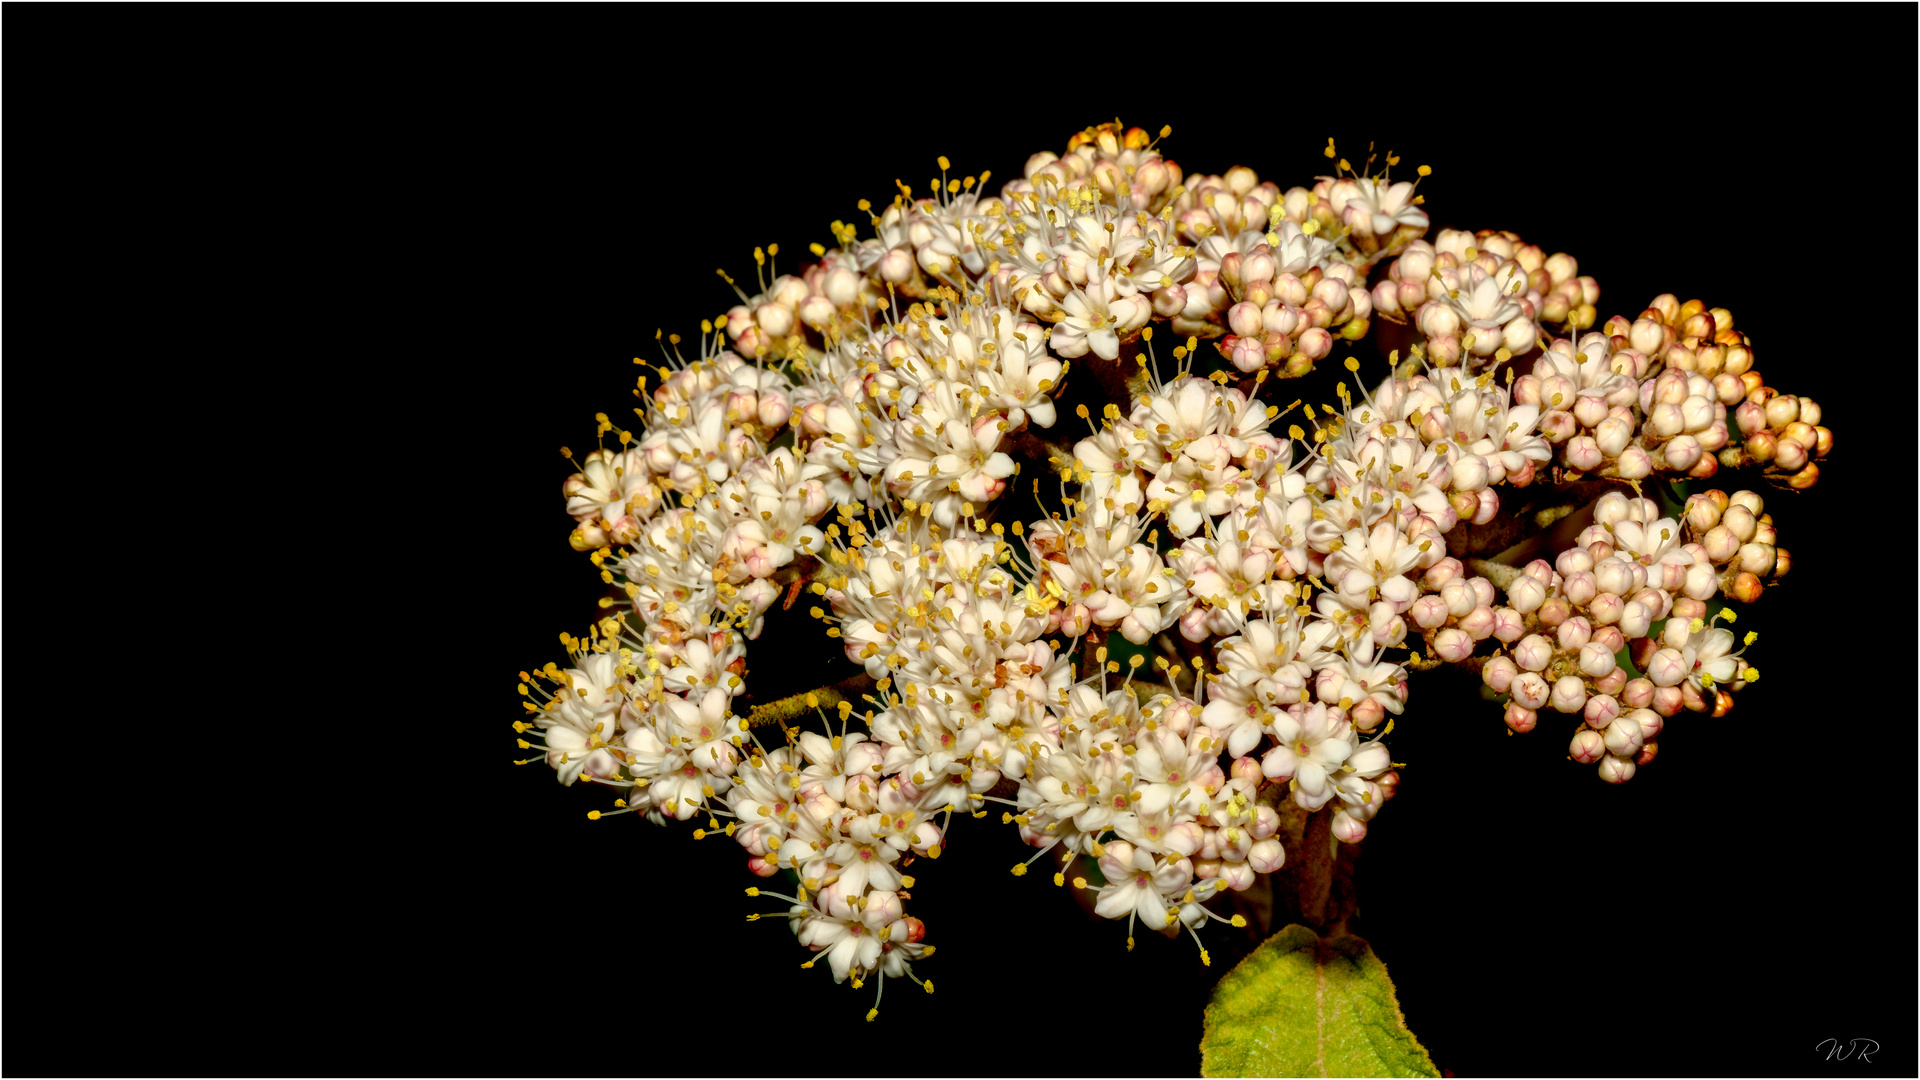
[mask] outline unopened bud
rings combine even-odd
[[[1583,728],[1573,735],[1569,748],[1569,755],[1575,760],[1583,764],[1591,764],[1605,755],[1606,750],[1604,738],[1601,733],[1590,728]]]

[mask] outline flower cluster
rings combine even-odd
[[[775,273],[776,246],[755,251],[758,291],[703,327],[695,360],[668,335],[659,365],[639,380],[641,435],[597,416],[600,444],[563,484],[573,543],[614,590],[585,639],[563,634],[570,662],[522,674],[521,742],[560,777],[620,789],[615,812],[686,821],[743,846],[750,874],[788,880],[777,914],[840,981],[920,980],[927,926],[908,912],[916,859],[939,859],[956,819],[1000,817],[1057,885],[1089,890],[1099,916],[1172,935],[1231,918],[1210,909],[1284,864],[1283,816],[1322,814],[1334,839],[1357,843],[1401,781],[1384,741],[1407,708],[1411,672],[1448,662],[1476,669],[1517,733],[1555,712],[1577,718],[1569,755],[1618,784],[1654,758],[1665,723],[1687,710],[1723,713],[1757,673],[1721,626],[1792,566],[1758,493],[1709,490],[1663,501],[1667,485],[1738,468],[1804,490],[1833,444],[1816,403],[1767,387],[1728,311],[1662,296],[1636,317],[1598,321],[1599,286],[1575,261],[1498,231],[1429,230],[1417,183],[1339,161],[1339,174],[1285,190],[1246,167],[1188,175],[1141,129],[1091,127],[992,192],[988,173],[940,180],[866,211],[871,235],[840,221],[798,275]],[[801,598],[866,681],[799,694],[739,715],[748,651],[773,606]],[[1266,402],[1260,392],[1366,337],[1376,313],[1413,336],[1382,380],[1336,383],[1337,405]],[[1531,521],[1541,559],[1482,559],[1524,537]],[[1176,340],[1167,372],[1154,345],[1156,327]],[[1088,433],[1061,437],[1063,403]]]

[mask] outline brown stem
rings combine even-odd
[[[1332,809],[1327,807],[1309,814],[1290,797],[1287,785],[1273,785],[1262,791],[1262,801],[1273,807],[1281,822],[1275,837],[1281,841],[1287,857],[1283,868],[1271,875],[1271,924],[1276,927],[1298,922],[1322,933],[1350,916],[1354,906],[1350,853],[1334,850],[1352,846],[1338,844],[1331,832]]]
[[[1324,807],[1308,815],[1300,852],[1301,871],[1296,886],[1301,915],[1306,925],[1322,933],[1326,931],[1329,900],[1332,896],[1335,858],[1334,841],[1331,831],[1332,810]]]

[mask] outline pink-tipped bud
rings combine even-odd
[[[1619,630],[1629,638],[1644,637],[1654,617],[1646,605],[1638,601],[1630,601],[1625,606],[1618,621]]]
[[[1551,707],[1560,712],[1570,714],[1583,711],[1587,698],[1586,686],[1580,678],[1569,675],[1556,680],[1553,685],[1550,700]]]
[[[1466,579],[1455,578],[1446,582],[1441,588],[1438,595],[1445,604],[1449,614],[1456,617],[1464,616],[1473,610],[1478,599],[1473,589]]]
[[[1529,671],[1523,671],[1513,679],[1509,689],[1513,700],[1527,708],[1536,710],[1545,705],[1551,694],[1551,687],[1538,673]]]
[[[1589,726],[1595,729],[1605,729],[1622,711],[1616,699],[1602,692],[1593,696],[1588,699],[1583,710],[1584,719]]]
[[[1537,723],[1538,715],[1536,710],[1524,707],[1516,703],[1509,703],[1504,714],[1505,722],[1509,728],[1518,733],[1524,734],[1533,730]]]
[[[1608,755],[1601,760],[1598,767],[1598,772],[1602,780],[1610,784],[1621,784],[1631,779],[1637,770],[1634,760]]]
[[[1590,728],[1582,728],[1573,735],[1569,748],[1569,755],[1575,760],[1583,764],[1592,764],[1606,754],[1605,740],[1601,733]]]
[[[1599,592],[1585,607],[1593,624],[1607,626],[1618,622],[1624,613],[1625,601],[1613,591]]]
[[[1476,641],[1483,640],[1490,636],[1495,626],[1495,617],[1493,609],[1482,604],[1460,619],[1460,628]]]
[[[1595,564],[1589,552],[1579,547],[1573,547],[1561,552],[1556,558],[1554,564],[1556,571],[1564,576],[1592,569]]]
[[[1455,662],[1464,659],[1472,654],[1475,640],[1465,631],[1455,628],[1447,628],[1438,631],[1434,638],[1434,649],[1437,656],[1446,662]]]
[[[1684,698],[1679,686],[1656,687],[1649,706],[1657,714],[1670,717],[1677,714],[1684,707]]]
[[[1505,693],[1520,670],[1509,657],[1497,656],[1490,659],[1483,667],[1481,672],[1483,681],[1486,685],[1497,693]]]
[[[1562,593],[1574,607],[1582,607],[1591,601],[1599,593],[1593,573],[1589,571],[1580,571],[1567,576],[1562,585]]]
[[[1261,310],[1251,303],[1241,302],[1229,309],[1227,316],[1227,325],[1234,334],[1244,337],[1256,337],[1263,332]]]
[[[1546,638],[1538,634],[1530,634],[1519,642],[1512,650],[1513,661],[1522,670],[1532,672],[1543,671],[1552,660],[1553,646]]]
[[[1605,744],[1609,753],[1623,757],[1630,757],[1638,752],[1644,742],[1643,730],[1632,716],[1620,716],[1610,723],[1605,730],[1604,737]]]
[[[1617,669],[1617,661],[1615,652],[1599,642],[1589,641],[1580,647],[1578,660],[1579,670],[1584,674],[1597,679],[1605,676]]]
[[[1469,584],[1474,591],[1477,606],[1491,606],[1498,598],[1497,591],[1489,579],[1477,576],[1469,579]]]
[[[1572,615],[1572,607],[1564,597],[1552,597],[1543,603],[1537,614],[1537,618],[1542,626],[1549,629],[1555,628]]]
[[[1433,629],[1444,625],[1450,616],[1446,602],[1439,596],[1427,593],[1415,600],[1408,613],[1413,622],[1424,629]]]
[[[1256,841],[1248,850],[1245,862],[1258,873],[1271,873],[1281,868],[1284,864],[1285,856],[1282,844],[1278,839],[1267,838]]]
[[[1699,442],[1692,435],[1680,434],[1668,441],[1661,449],[1667,468],[1674,471],[1685,471],[1691,469],[1703,459],[1703,451]]]
[[[1508,600],[1513,609],[1524,615],[1539,610],[1546,600],[1547,596],[1546,586],[1535,577],[1523,574],[1515,578],[1508,587]]]
[[[1622,704],[1629,708],[1644,708],[1649,706],[1656,688],[1653,683],[1644,678],[1636,678],[1630,680],[1622,689],[1619,698]]]
[[[1625,448],[1619,455],[1615,467],[1616,473],[1620,478],[1630,480],[1644,478],[1652,472],[1652,458],[1647,450],[1637,445],[1632,445]]]
[[[1509,644],[1518,640],[1525,634],[1525,619],[1518,611],[1510,607],[1501,607],[1494,609],[1495,622],[1492,632],[1493,637],[1504,644]]]
[[[1584,435],[1576,435],[1568,440],[1564,454],[1566,467],[1581,472],[1588,472],[1599,468],[1606,459],[1594,437]]]
[[[1592,631],[1590,622],[1585,618],[1577,615],[1567,619],[1556,628],[1556,640],[1560,650],[1571,652],[1578,650],[1590,640]]]

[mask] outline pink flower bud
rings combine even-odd
[[[1517,733],[1524,734],[1534,729],[1537,723],[1538,715],[1536,711],[1511,702],[1505,710],[1504,717],[1507,726]]]
[[[1640,727],[1644,741],[1650,741],[1658,737],[1664,728],[1664,718],[1651,709],[1641,708],[1628,714]]]
[[[1629,606],[1636,603],[1643,605],[1648,610],[1650,620],[1657,620],[1666,617],[1671,601],[1671,596],[1662,589],[1649,587],[1638,590],[1629,601]]]
[[[1277,833],[1280,822],[1278,815],[1272,808],[1264,804],[1256,804],[1253,809],[1249,830],[1256,842],[1273,836]],[[1256,774],[1259,768],[1256,761]]]
[[[1562,597],[1553,597],[1544,602],[1536,615],[1542,626],[1549,629],[1555,628],[1572,615],[1571,605]]]
[[[1271,873],[1281,868],[1284,864],[1285,856],[1282,844],[1277,839],[1267,838],[1256,841],[1248,850],[1245,863],[1258,873]]]
[[[1516,577],[1508,587],[1508,598],[1512,608],[1524,615],[1537,611],[1546,600],[1546,586],[1534,577],[1524,574]]]
[[[1234,337],[1227,343],[1228,359],[1238,369],[1244,372],[1251,372],[1263,368],[1267,361],[1266,349],[1258,337]]]
[[[1607,458],[1617,458],[1628,448],[1634,433],[1634,425],[1630,419],[1610,415],[1595,427],[1595,443]]]
[[[1388,316],[1402,316],[1404,310],[1400,304],[1401,283],[1389,280],[1382,280],[1374,285],[1370,293],[1373,306]]]
[[[1615,652],[1599,642],[1590,641],[1580,646],[1578,664],[1581,672],[1597,679],[1605,676],[1616,670],[1617,665]]]
[[[1682,434],[1674,437],[1661,448],[1668,470],[1683,471],[1691,469],[1701,460],[1704,453],[1700,444],[1692,435]]]
[[[1517,665],[1509,658],[1504,656],[1497,656],[1488,660],[1481,672],[1483,682],[1497,693],[1505,693],[1518,673]]]
[[[1590,728],[1581,728],[1572,738],[1569,749],[1569,755],[1575,760],[1583,764],[1591,764],[1604,756],[1606,751],[1604,738],[1601,733]]]
[[[1610,653],[1618,653],[1625,645],[1625,637],[1616,626],[1596,626],[1593,632],[1592,641],[1606,647]]]
[[[1619,453],[1615,468],[1617,474],[1620,478],[1630,480],[1644,478],[1652,472],[1652,459],[1647,449],[1632,444]]]
[[[1567,576],[1562,587],[1562,592],[1571,604],[1579,608],[1590,602],[1598,593],[1594,575],[1588,571],[1580,571]]]
[[[1512,700],[1527,708],[1536,710],[1545,705],[1551,694],[1551,689],[1545,680],[1536,672],[1524,671],[1515,677],[1510,685]]]
[[[1598,593],[1585,607],[1592,623],[1601,626],[1608,626],[1618,622],[1624,612],[1625,602],[1615,593],[1609,591]]]
[[[1330,277],[1324,279],[1312,288],[1311,297],[1320,301],[1331,311],[1337,312],[1345,308],[1350,301],[1350,293],[1347,284],[1335,278]]]
[[[1617,700],[1607,694],[1596,694],[1588,699],[1583,711],[1584,719],[1589,726],[1597,730],[1606,728],[1621,712],[1621,708]]]
[[[1495,621],[1491,636],[1504,644],[1509,644],[1520,639],[1525,633],[1525,618],[1517,611],[1509,606],[1494,609]]]
[[[1445,624],[1449,616],[1449,612],[1446,602],[1438,595],[1426,594],[1415,600],[1408,613],[1415,624],[1425,629],[1433,629]]]
[[[1556,558],[1554,564],[1556,570],[1563,576],[1593,569],[1594,561],[1586,550],[1577,546],[1561,552]]]
[[[1740,540],[1725,523],[1711,527],[1702,538],[1701,545],[1710,561],[1717,564],[1727,563],[1735,557],[1740,545]]]
[[[1162,842],[1167,849],[1183,857],[1189,857],[1201,849],[1204,838],[1203,830],[1197,823],[1190,821],[1179,821],[1169,828]],[[1252,840],[1242,831],[1241,835],[1249,844]]]
[[[1761,543],[1749,543],[1741,546],[1736,555],[1736,565],[1743,572],[1759,576],[1769,575],[1773,572],[1775,564],[1775,549],[1773,545]]]
[[[1604,737],[1605,744],[1609,753],[1622,757],[1631,757],[1638,752],[1644,743],[1642,728],[1632,716],[1621,716],[1612,721],[1605,730]]]
[[[1793,439],[1783,437],[1777,440],[1774,451],[1774,462],[1779,468],[1787,470],[1798,470],[1808,462],[1810,456],[1802,443]]]
[[[797,313],[800,321],[809,328],[821,330],[831,323],[836,313],[834,305],[825,296],[809,296],[800,303]]]
[[[1460,628],[1476,641],[1483,640],[1490,636],[1495,626],[1495,617],[1492,608],[1482,605],[1477,607],[1467,615],[1461,618]]]
[[[900,248],[895,248],[882,256],[875,268],[880,278],[884,281],[895,285],[899,285],[911,280],[915,272],[914,259],[910,253]]]
[[[1251,886],[1255,879],[1255,872],[1248,863],[1242,862],[1224,862],[1216,864],[1210,874],[1202,875],[1197,864],[1194,876],[1203,879],[1210,876],[1217,876],[1224,888],[1234,891],[1241,891]]]
[[[1580,678],[1569,675],[1556,680],[1552,688],[1550,704],[1557,711],[1570,714],[1583,711],[1587,698],[1586,686]]]
[[[1476,606],[1477,596],[1470,584],[1465,579],[1455,578],[1446,582],[1439,591],[1439,597],[1445,603],[1448,613],[1456,617],[1465,616]]]
[[[1619,696],[1621,704],[1629,708],[1644,708],[1650,705],[1656,687],[1649,681],[1643,677],[1630,680],[1623,688]]]
[[[1684,706],[1684,698],[1679,686],[1656,687],[1649,706],[1653,711],[1662,716],[1676,715]]]
[[[1440,659],[1450,662],[1462,660],[1471,655],[1474,647],[1474,639],[1461,629],[1448,628],[1437,631],[1434,638],[1434,651]]]
[[[1529,634],[1512,649],[1513,662],[1522,670],[1536,672],[1543,671],[1551,661],[1553,652],[1552,644],[1544,637],[1538,634]]]
[[[1799,419],[1799,398],[1788,395],[1780,395],[1769,399],[1764,406],[1764,416],[1768,427],[1778,429],[1783,428]]]
[[[1598,771],[1602,780],[1610,784],[1621,784],[1631,779],[1637,770],[1634,761],[1609,755],[1600,760]]]
[[[1460,560],[1449,556],[1441,559],[1428,568],[1423,578],[1423,582],[1429,591],[1438,591],[1447,581],[1464,575],[1464,567]]]
[[[1263,330],[1260,309],[1252,304],[1240,302],[1228,310],[1227,325],[1234,334],[1244,337],[1257,337]]]
[[[1322,328],[1316,327],[1302,333],[1298,342],[1298,350],[1315,362],[1324,358],[1331,352],[1334,339],[1328,331]]]
[[[1600,467],[1606,459],[1594,437],[1583,435],[1576,435],[1568,440],[1564,454],[1566,466],[1571,469],[1582,472],[1592,471]]]
[[[1453,490],[1463,492],[1477,492],[1485,488],[1489,482],[1489,472],[1485,460],[1476,454],[1463,454],[1453,467],[1451,479]]]
[[[1561,623],[1556,629],[1556,638],[1560,650],[1571,652],[1576,651],[1589,642],[1592,632],[1590,623],[1586,618],[1575,615]]]
[[[1630,639],[1644,637],[1654,617],[1649,609],[1643,604],[1637,601],[1627,602],[1618,621],[1620,632]]]

